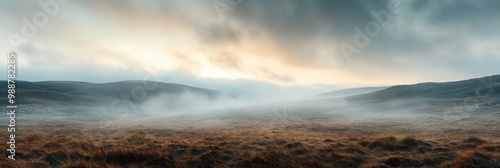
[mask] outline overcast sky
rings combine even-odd
[[[114,0],[59,1],[51,0],[2,0],[0,4],[0,32],[3,36],[0,42],[1,51],[6,54],[12,51],[19,52],[19,79],[32,81],[49,80],[74,80],[94,82],[109,82],[123,80],[149,78],[154,75],[163,82],[179,83],[238,93],[258,91],[266,92],[278,89],[293,90],[297,93],[316,93],[337,88],[405,84],[432,81],[449,81],[498,74],[500,59],[500,1],[492,0],[471,1],[467,0],[422,0],[414,1],[354,0],[214,0],[170,0],[166,1]],[[6,59],[0,59],[1,63],[6,65]]]

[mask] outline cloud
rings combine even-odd
[[[415,0],[399,1],[398,13],[394,14],[389,25],[381,29],[380,34],[370,38],[370,43],[347,61],[339,48],[339,43],[344,42],[353,45],[357,33],[354,28],[364,29],[366,24],[376,20],[370,12],[388,10],[388,5],[396,1],[389,0],[375,1],[351,0],[312,0],[308,1],[298,0],[285,1],[273,0],[246,0],[227,11],[221,20],[211,1],[179,1],[152,1],[123,0],[93,1],[73,1],[60,7],[60,13],[51,19],[47,26],[40,29],[38,35],[20,48],[25,68],[34,70],[26,74],[27,80],[37,79],[35,69],[58,69],[59,76],[69,76],[71,72],[73,76],[86,76],[80,65],[87,65],[126,78],[127,74],[144,73],[172,73],[183,72],[200,79],[253,81],[285,86],[296,86],[335,85],[341,87],[384,85],[430,81],[445,81],[494,74],[499,71],[487,67],[500,60],[497,47],[500,43],[498,29],[500,24],[499,11],[500,3],[495,1],[449,1]],[[42,10],[35,1],[1,1],[0,21],[9,24],[0,28],[0,33],[5,34],[12,32],[20,34],[23,23],[21,17],[30,17],[35,13]],[[8,39],[3,38],[1,50],[10,50]]]

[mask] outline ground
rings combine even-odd
[[[164,124],[151,124],[145,125],[132,123],[94,124],[47,124],[21,126],[17,128],[16,161],[9,160],[6,156],[0,158],[0,166],[5,167],[157,167],[353,167],[486,167],[500,167],[500,133],[493,131],[482,131],[478,128],[470,127],[465,128],[443,127],[427,129],[396,123],[383,123],[317,124],[318,122],[281,123],[276,121],[272,124],[240,122],[208,125],[198,124],[191,126],[179,126]],[[1,137],[7,137],[3,131]]]

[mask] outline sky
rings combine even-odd
[[[266,93],[271,96],[278,94],[289,97],[293,95],[311,95],[342,88],[407,84],[432,81],[439,82],[464,79],[499,74],[500,47],[500,1],[490,0],[471,1],[463,0],[404,0],[400,1],[380,0],[373,1],[359,0],[150,0],[59,0],[1,0],[0,5],[0,35],[0,50],[4,53],[16,52],[18,56],[18,80],[38,81],[57,80],[71,80],[101,83],[125,80],[157,80],[162,82],[177,83],[223,91],[235,94],[256,95]],[[6,59],[0,59],[1,64],[6,66]]]

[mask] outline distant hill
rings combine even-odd
[[[431,98],[436,99],[446,99],[463,98],[483,96],[489,96],[497,98],[500,96],[500,75],[496,75],[494,76],[490,76],[459,81],[436,83],[428,82],[430,83],[422,83],[410,85],[400,85],[394,86],[381,90],[370,93],[353,96],[349,97],[350,100],[373,100],[386,101],[390,100],[413,99],[427,99]]]
[[[337,98],[351,96],[368,93],[388,88],[387,86],[382,86],[384,87],[367,87],[353,88],[337,90],[329,92],[324,93],[316,96],[316,97],[325,98]]]
[[[35,104],[54,105],[58,104],[71,105],[89,105],[101,103],[104,103],[123,98],[131,100],[133,102],[140,102],[160,94],[177,95],[188,92],[197,95],[205,97],[208,99],[215,98],[218,96],[228,96],[213,90],[199,88],[178,84],[147,81],[125,81],[99,84],[93,83],[69,81],[52,81],[38,82],[16,81],[16,103],[25,105],[30,104]],[[0,97],[1,104],[7,104],[7,92],[6,81],[0,81],[1,85],[0,86],[1,90]]]

